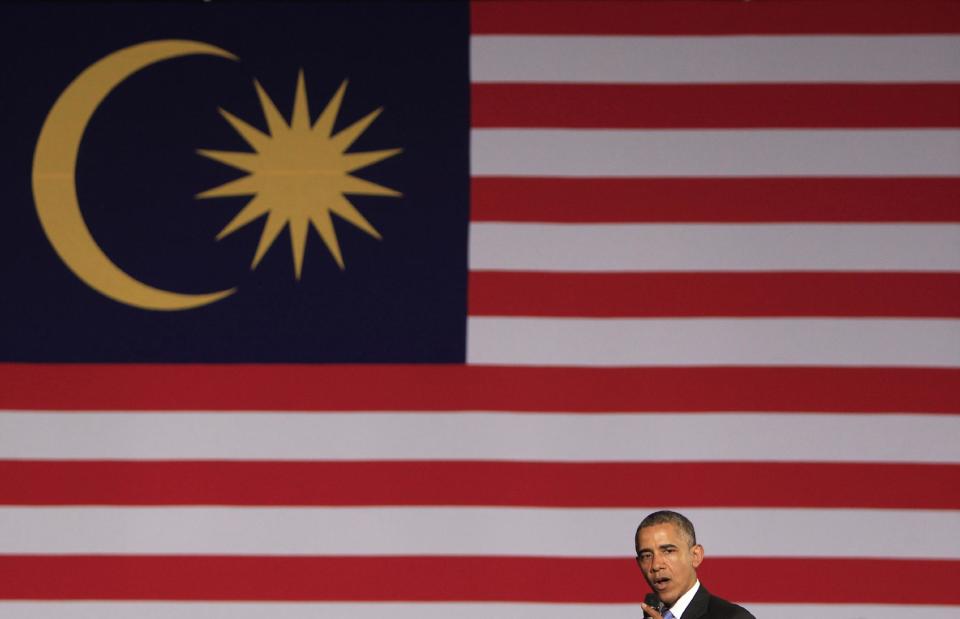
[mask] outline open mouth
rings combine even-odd
[[[653,585],[656,590],[661,591],[665,589],[669,584],[671,579],[668,577],[658,577],[653,580]]]

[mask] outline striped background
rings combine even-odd
[[[0,365],[0,615],[25,618],[374,617],[636,617],[646,588],[631,557],[633,528],[646,512],[663,507],[679,508],[693,518],[708,556],[700,572],[705,586],[765,617],[945,619],[957,615],[960,563],[960,2],[477,3],[473,6],[470,273],[467,362],[465,366],[222,366]]]

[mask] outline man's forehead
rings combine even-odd
[[[679,526],[672,522],[668,522],[641,528],[639,531],[639,547],[656,547],[673,545],[677,546],[686,541],[689,545],[689,541]]]

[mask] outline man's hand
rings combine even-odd
[[[657,611],[655,607],[649,605],[641,601],[641,606],[645,614],[653,619],[662,619],[662,615]]]

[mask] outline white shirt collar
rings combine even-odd
[[[692,588],[679,598],[675,604],[670,609],[676,619],[681,619],[684,612],[691,602],[696,593],[700,587],[699,580],[697,580]]]

